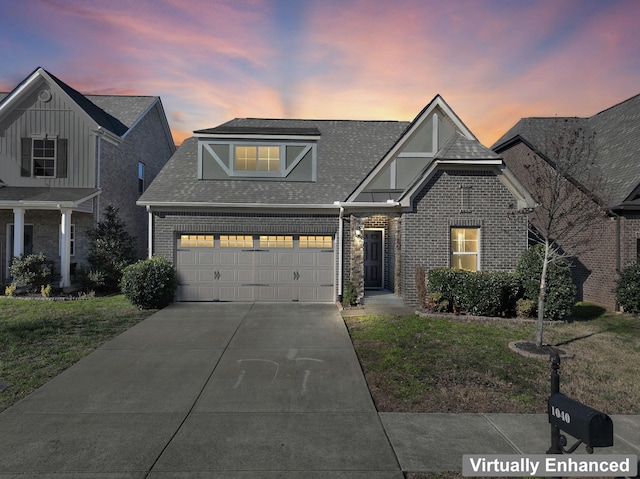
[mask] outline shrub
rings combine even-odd
[[[430,294],[437,293],[441,294],[441,300],[449,303],[449,311],[458,312],[464,307],[466,294],[465,287],[470,272],[461,270],[446,268],[434,268],[429,271],[428,276],[428,291]]]
[[[49,298],[51,295],[52,290],[52,286],[50,285],[42,285],[41,288],[41,296],[44,298]]]
[[[357,305],[358,301],[358,294],[356,288],[354,284],[350,282],[347,285],[343,295],[343,304],[350,305],[348,306],[353,306]]]
[[[575,303],[576,289],[572,280],[570,266],[567,260],[559,259],[549,263],[547,271],[545,309],[544,320],[561,320],[571,314]],[[536,245],[525,250],[519,259],[516,268],[515,273],[523,288],[523,298],[537,302],[543,263],[544,245]]]
[[[173,301],[177,286],[177,275],[174,267],[169,261],[161,257],[155,257],[145,260],[141,260],[124,268],[120,284],[123,293],[130,302],[142,309],[159,309],[168,305]]]
[[[5,291],[5,296],[10,297],[16,296],[15,295],[16,290],[17,288],[17,284],[14,282],[13,281],[10,285],[6,286]]]
[[[625,267],[620,271],[614,292],[616,297],[616,301],[623,307],[625,312],[633,313],[635,314],[640,313],[640,263],[636,262]]]
[[[51,268],[43,253],[38,253],[13,258],[10,267],[10,274],[14,279],[18,286],[25,286],[29,292],[34,292],[39,293],[42,286],[46,286],[51,280],[52,273]]]
[[[450,311],[450,306],[449,301],[443,298],[442,294],[438,293],[432,293],[428,295],[427,304],[427,309],[431,312],[444,313]]]
[[[79,284],[82,291],[86,293],[104,289],[105,283],[105,272],[88,270],[82,267],[78,267],[76,270],[76,280]]]
[[[513,316],[516,304],[516,298],[520,287],[518,282],[513,273],[497,271],[482,271],[470,273],[466,276],[466,283],[464,289],[463,302],[462,306],[464,310],[473,315],[484,316]]]
[[[518,317],[529,318],[535,318],[537,313],[537,301],[533,300],[525,299],[521,299],[517,300],[516,305],[516,313]]]
[[[102,273],[102,284],[96,283],[95,289],[109,293],[117,292],[123,271],[127,266],[135,262],[136,258],[135,243],[135,238],[128,233],[125,228],[126,224],[118,218],[118,209],[111,204],[105,209],[104,220],[98,223],[95,229],[87,233],[91,240],[90,251],[88,257],[90,271]]]

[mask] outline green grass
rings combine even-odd
[[[147,317],[155,311],[140,311],[120,296],[71,301],[46,301],[0,298],[0,384],[4,384],[0,389],[0,412],[27,395],[110,339]]]
[[[489,320],[470,317],[422,318],[415,315],[399,316],[373,316],[345,318],[357,353],[378,410],[408,412],[498,412],[545,413],[549,388],[549,364],[547,360],[527,358],[512,351],[508,346],[510,341],[531,340],[535,337],[535,323],[500,319]],[[640,411],[634,400],[640,393],[634,369],[640,360],[640,322],[637,318],[607,313],[604,309],[581,304],[577,309],[578,319],[571,323],[558,322],[545,324],[544,339],[546,343],[561,344],[576,354],[576,359],[564,359],[561,369],[562,381],[561,390],[596,407],[611,413],[636,414]]]

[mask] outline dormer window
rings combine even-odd
[[[258,145],[254,146],[242,145],[235,145],[234,171],[239,172],[239,171],[262,172],[280,172],[280,147],[276,146]]]
[[[316,166],[317,142],[320,138],[320,132],[315,128],[253,127],[236,127],[227,125],[207,130],[202,130],[195,132],[198,137],[198,178],[206,180],[213,179],[231,179],[250,180],[260,179],[288,181],[316,181]]]

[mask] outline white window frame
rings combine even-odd
[[[33,176],[37,178],[57,178],[57,166],[58,144],[57,137],[47,136],[35,136],[31,138],[31,159]],[[40,156],[36,156],[36,142],[38,141],[46,142],[49,141],[53,142],[53,157]],[[49,161],[53,161],[52,171],[52,175],[38,175],[36,169],[36,160]],[[43,167],[39,169],[49,170],[51,167]],[[44,147],[40,149],[46,150],[48,148]]]
[[[480,271],[480,267],[481,247],[481,228],[476,226],[450,226],[449,231],[450,267],[454,268],[453,267],[453,260],[454,256],[475,255],[476,257],[476,267],[475,271]],[[452,234],[455,229],[470,230],[477,230],[477,251],[469,252],[455,252],[453,249],[453,241]]]

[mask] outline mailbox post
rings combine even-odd
[[[609,447],[613,445],[613,424],[611,418],[607,415],[570,398],[559,392],[559,375],[560,357],[556,353],[550,357],[551,365],[551,394],[548,400],[548,416],[551,427],[551,446],[546,454],[561,454],[574,452],[579,445],[584,443],[589,454],[593,453],[593,447]],[[561,432],[562,430],[578,439],[577,443],[568,450],[563,449],[567,444],[566,437]]]
[[[551,386],[550,397],[559,393],[559,377],[560,357],[556,352],[550,356],[551,370]],[[547,454],[563,454],[560,428],[556,425],[552,423],[551,426],[551,447],[547,450]]]

